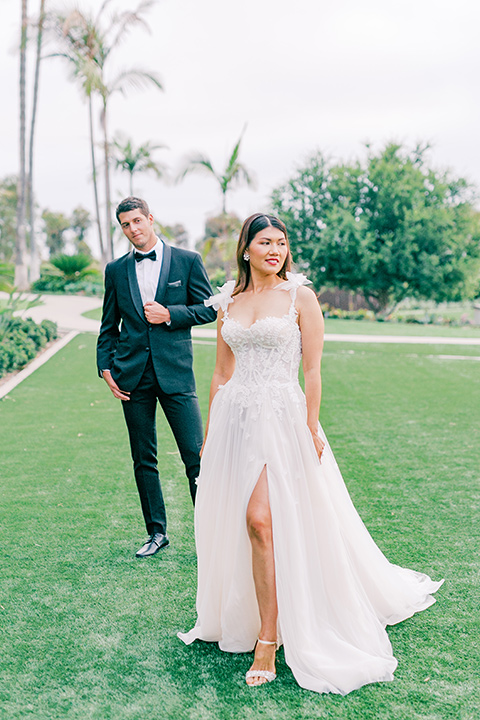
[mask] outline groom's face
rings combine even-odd
[[[119,214],[119,222],[123,232],[135,248],[141,251],[148,252],[157,242],[153,226],[154,220],[152,214],[145,216],[138,208],[130,211]]]

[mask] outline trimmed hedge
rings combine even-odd
[[[33,359],[46,344],[57,337],[57,327],[55,323],[44,319],[39,325],[31,319],[13,318],[9,324],[9,328],[2,340],[0,347],[0,378],[8,373],[20,369]]]
[[[103,277],[94,280],[90,279],[81,279],[77,281],[69,281],[62,277],[53,276],[45,274],[31,284],[31,290],[35,292],[61,293],[64,294],[75,294],[82,293],[86,295],[100,296],[104,293]]]

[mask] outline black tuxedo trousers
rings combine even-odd
[[[185,469],[193,502],[195,501],[196,483],[200,467],[199,453],[203,440],[202,421],[197,397],[195,392],[168,394],[163,392],[156,377],[151,357],[149,357],[144,372],[138,385],[131,393],[130,401],[122,401],[123,409],[128,430],[135,477],[148,534],[157,532],[166,533],[166,511],[157,466],[157,440],[155,419],[157,406],[159,402],[175,438]]]

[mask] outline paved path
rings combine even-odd
[[[72,295],[50,295],[46,294],[41,296],[42,304],[32,308],[20,314],[26,317],[31,317],[36,322],[40,322],[44,319],[52,320],[57,323],[58,329],[62,332],[74,330],[80,332],[93,332],[98,333],[100,324],[98,321],[86,318],[82,316],[83,313],[102,306],[102,298],[98,298]],[[6,294],[1,294],[4,298]]]

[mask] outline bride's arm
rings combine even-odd
[[[298,288],[297,303],[299,315],[299,322],[302,338],[302,360],[305,382],[305,390],[307,409],[307,424],[312,436],[319,458],[323,452],[324,443],[318,435],[318,422],[321,398],[321,357],[323,348],[324,330],[324,321],[320,306],[313,291],[305,287]]]
[[[217,319],[217,340],[216,363],[210,387],[209,408],[204,439],[200,455],[202,454],[208,432],[210,417],[210,410],[213,399],[217,392],[220,386],[225,384],[231,377],[234,371],[235,363],[233,352],[224,340],[221,331],[222,325],[223,311],[219,309]]]

